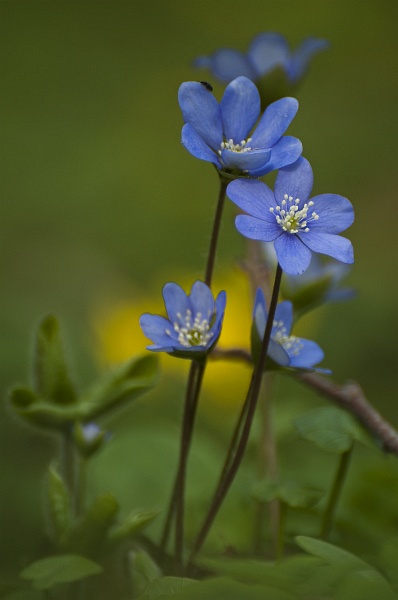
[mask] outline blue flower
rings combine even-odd
[[[274,192],[265,184],[256,180],[239,179],[228,184],[227,193],[230,199],[248,214],[237,216],[235,223],[239,232],[247,238],[269,242],[273,241],[279,264],[287,274],[296,275],[303,273],[311,263],[311,251],[331,256],[341,262],[349,264],[354,262],[353,250],[351,242],[338,234],[348,228],[354,221],[353,205],[346,198],[335,194],[321,194],[309,200],[313,184],[313,171],[308,161],[301,156],[296,163],[279,171],[275,184]]]
[[[278,67],[283,69],[290,84],[296,84],[303,76],[313,56],[319,52],[326,49],[329,45],[326,40],[311,37],[307,38],[291,53],[287,40],[281,35],[271,32],[263,32],[254,38],[246,54],[234,49],[221,49],[208,56],[200,56],[194,62],[194,66],[208,68],[218,80],[228,82],[239,76],[245,76],[253,81],[257,81],[262,77]]]
[[[283,98],[271,104],[265,111],[253,132],[251,132],[260,115],[260,95],[254,83],[245,77],[238,77],[227,86],[220,104],[204,84],[197,82],[185,82],[180,86],[178,97],[185,124],[182,130],[182,144],[195,157],[213,163],[218,170],[236,174],[247,174],[258,177],[292,163],[302,154],[302,144],[298,139],[290,136],[282,136],[298,111],[298,101],[293,98]]]
[[[318,369],[313,367],[324,359],[324,354],[321,348],[315,342],[302,338],[291,336],[291,331],[293,323],[293,304],[289,301],[283,301],[278,304],[276,309],[275,316],[268,348],[268,357],[277,365],[287,368],[300,369],[325,373],[330,373],[330,370]],[[258,346],[264,335],[268,315],[264,295],[259,287],[256,294],[253,319],[254,319],[254,345]],[[271,367],[268,363],[267,368]]]
[[[140,321],[141,328],[146,336],[153,341],[153,345],[148,346],[147,349],[157,352],[165,352],[183,358],[200,358],[209,352],[216,343],[220,335],[226,302],[226,293],[221,290],[215,301],[209,287],[201,281],[196,281],[192,286],[190,294],[188,296],[181,287],[175,283],[167,283],[163,289],[163,296],[168,318],[146,313],[141,316]]]

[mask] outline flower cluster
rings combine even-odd
[[[194,61],[194,66],[208,68],[216,78],[224,82],[229,82],[239,76],[245,76],[255,82],[276,68],[281,67],[285,73],[288,80],[291,84],[296,84],[304,74],[313,56],[329,46],[326,40],[311,37],[307,38],[292,52],[286,39],[281,34],[270,32],[263,32],[256,36],[252,41],[246,54],[234,49],[226,48],[220,49],[209,56],[200,56]]]
[[[178,98],[185,125],[182,130],[182,144],[195,157],[214,164],[219,171],[258,177],[295,162],[302,153],[302,144],[296,137],[283,136],[298,111],[298,103],[296,99],[288,97],[281,99],[269,105],[258,122],[261,109],[260,96],[255,84],[246,77],[238,77],[228,85],[219,104],[206,85],[199,82],[185,82],[180,86]]]

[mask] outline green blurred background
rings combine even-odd
[[[245,50],[254,34],[268,30],[283,33],[293,47],[309,34],[330,40],[331,49],[317,56],[297,94],[301,107],[288,133],[301,139],[315,174],[315,193],[334,192],[350,198],[356,211],[356,222],[348,234],[355,246],[356,262],[348,283],[358,290],[355,300],[317,311],[316,339],[322,346],[337,380],[358,379],[372,403],[398,427],[396,346],[397,244],[398,35],[398,3],[394,0],[241,0],[54,1],[1,1],[1,256],[1,383],[3,400],[10,384],[28,380],[33,330],[41,316],[52,311],[61,319],[76,379],[84,385],[98,373],[92,315],[101,302],[112,303],[160,288],[161,278],[173,279],[174,273],[185,272],[193,280],[202,273],[217,190],[217,177],[211,166],[190,156],[180,144],[181,117],[176,94],[182,81],[208,79],[220,99],[222,90],[206,72],[193,70],[192,59],[223,46]],[[4,569],[16,570],[39,554],[43,521],[40,509],[44,472],[52,456],[53,442],[25,429],[2,407],[0,444]],[[99,489],[115,486],[123,502],[141,502],[155,495],[150,454],[137,489],[126,476],[133,477],[129,458],[152,435],[160,442],[157,451],[164,455],[170,446],[170,469],[174,463],[174,442],[164,436],[160,417],[153,426],[153,409],[163,405],[154,394],[113,423],[115,441],[107,463],[98,462],[97,471],[118,463],[109,480],[97,473],[93,486]],[[232,224],[233,207],[227,206],[217,266],[220,270],[243,253],[243,244]],[[207,453],[217,439],[214,421],[207,429]],[[197,452],[198,472],[206,475],[207,458]],[[177,437],[177,421],[170,417],[170,431]],[[159,394],[173,388],[163,380]],[[142,423],[134,441],[132,429]],[[154,430],[146,436],[145,423]],[[171,405],[177,417],[179,403]],[[167,486],[167,476],[159,478]]]

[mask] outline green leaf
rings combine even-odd
[[[81,399],[80,416],[83,421],[88,420],[99,416],[112,409],[118,408],[126,402],[137,398],[154,386],[158,379],[158,357],[146,354],[131,359],[111,372],[106,374],[100,381],[95,383],[92,388],[85,393]]]
[[[368,444],[369,437],[355,419],[345,411],[332,407],[322,407],[313,410],[301,416],[294,421],[295,426],[300,436],[305,439],[314,443],[325,450],[340,454],[348,451],[351,447],[354,441],[357,441]]]
[[[100,554],[103,548],[108,530],[112,525],[119,508],[117,501],[113,494],[109,493],[99,496],[89,508],[85,514],[70,531],[64,545],[65,549],[71,552],[78,551],[89,556],[96,556]]]
[[[153,600],[175,596],[179,592],[186,587],[190,585],[195,581],[191,579],[168,576],[166,577],[161,577],[150,582],[141,596],[139,596],[138,600]]]
[[[177,600],[269,600],[298,600],[298,596],[295,592],[291,593],[281,590],[275,588],[271,585],[246,584],[224,578],[215,578],[198,582],[194,582],[190,585],[182,589],[173,596]],[[147,597],[143,596],[138,600],[152,600],[152,597]],[[161,599],[168,597],[166,595],[154,597]]]
[[[318,539],[304,536],[299,536],[295,538],[298,546],[310,554],[322,559],[327,563],[333,565],[341,565],[351,571],[356,570],[366,574],[369,580],[378,581],[385,581],[381,573],[361,559],[353,554],[336,546]]]
[[[75,402],[76,398],[74,387],[70,378],[62,344],[59,324],[57,320],[54,316],[50,315],[43,319],[39,326],[36,338],[36,344],[34,360],[34,374],[35,388],[38,395],[57,404],[63,405]]]
[[[129,563],[131,567],[131,577],[133,584],[133,588],[136,594],[142,594],[147,587],[149,583],[161,577],[162,573],[158,566],[149,555],[148,553],[143,550],[129,552]]]
[[[59,543],[63,540],[69,531],[72,523],[71,501],[68,489],[64,481],[54,465],[49,466],[48,481],[48,499],[51,523],[55,540]]]
[[[398,592],[398,538],[396,537],[390,539],[386,541],[382,548],[380,556],[380,565],[383,571],[387,576],[387,577],[395,591]]]
[[[116,543],[129,537],[133,537],[148,525],[160,513],[151,511],[151,512],[131,513],[122,523],[115,526],[108,531],[108,540],[113,543]]]
[[[5,595],[1,594],[0,596],[1,600],[43,600],[43,596],[42,592],[30,589],[31,590],[23,590],[19,589],[5,594]]]
[[[102,571],[102,567],[94,562],[80,555],[61,555],[59,556],[54,556],[39,560],[31,564],[20,573],[20,577],[32,581],[32,586],[36,589],[40,590],[49,589],[57,584],[78,581],[90,576],[100,573]]]
[[[267,481],[259,482],[253,487],[253,495],[255,499],[264,502],[269,502],[274,499],[278,499],[287,505],[293,508],[308,508],[314,506],[320,499],[323,495],[323,491],[317,488],[308,486],[304,486],[293,481],[286,480],[278,482]]]

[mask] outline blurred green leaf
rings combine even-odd
[[[262,585],[242,583],[225,578],[215,578],[199,582],[195,582],[176,593],[174,597],[179,600],[264,600],[269,598],[271,600],[298,600],[299,596],[294,592],[290,593],[273,587],[271,583]],[[168,596],[164,595],[158,599],[167,597]],[[144,597],[139,599],[144,600]]]
[[[117,367],[110,373],[105,374],[100,381],[96,382],[81,398],[80,415],[82,420],[86,420],[98,417],[108,411],[120,407],[123,403],[137,398],[155,385],[158,379],[158,359],[155,355],[145,354],[131,359],[125,363]]]
[[[59,543],[63,540],[70,529],[72,521],[71,501],[68,489],[63,479],[56,469],[55,465],[50,465],[48,475],[48,490],[47,488],[49,510],[50,514],[50,519],[55,540]]]
[[[300,436],[305,439],[314,443],[319,447],[325,450],[340,454],[348,451],[355,440],[369,445],[369,436],[351,415],[344,411],[334,407],[320,407],[309,412],[301,416],[293,422]]]
[[[344,566],[346,569],[351,571],[356,570],[366,574],[369,580],[378,581],[385,581],[381,573],[361,559],[353,554],[336,546],[318,539],[305,536],[298,536],[295,538],[298,546],[308,553],[322,559],[327,563],[332,565],[335,564]]]
[[[150,582],[141,596],[139,596],[138,600],[153,600],[175,596],[178,592],[190,585],[195,581],[191,579],[168,576],[166,577],[161,577]]]
[[[317,488],[302,485],[293,481],[286,480],[280,482],[264,481],[256,483],[253,488],[253,495],[255,499],[264,502],[269,502],[275,499],[279,499],[287,505],[293,508],[307,508],[311,507],[318,502],[325,492]]]
[[[386,575],[392,586],[398,594],[398,538],[394,536],[394,538],[387,540],[384,544],[381,550],[380,557],[380,566],[382,570]]]
[[[151,582],[161,577],[162,573],[158,565],[153,560],[148,553],[143,550],[129,552],[129,564],[131,568],[131,577],[133,584],[133,589],[136,594],[142,594],[150,582]]]
[[[110,493],[99,496],[89,508],[80,520],[71,529],[64,544],[64,548],[70,552],[78,551],[85,555],[92,556],[96,556],[100,554],[103,548],[107,532],[113,523],[116,515],[119,510],[119,506],[117,501],[113,494]]]
[[[20,573],[20,577],[32,581],[32,585],[35,589],[42,590],[49,589],[59,583],[66,583],[80,580],[99,573],[102,571],[102,567],[94,562],[80,555],[63,555],[59,556],[54,556],[39,560],[33,563],[27,567]]]
[[[4,595],[2,593],[0,596],[1,600],[42,600],[43,596],[40,591],[30,590],[15,590]]]
[[[108,531],[108,540],[113,543],[116,543],[126,538],[134,536],[147,526],[160,513],[151,511],[153,512],[149,512],[131,513],[122,523],[118,524]]]
[[[70,404],[76,401],[76,395],[73,383],[70,378],[62,344],[59,322],[54,316],[50,315],[43,319],[39,326],[36,337],[36,343],[34,359],[34,379],[35,389],[39,395],[45,399],[61,405]]]

